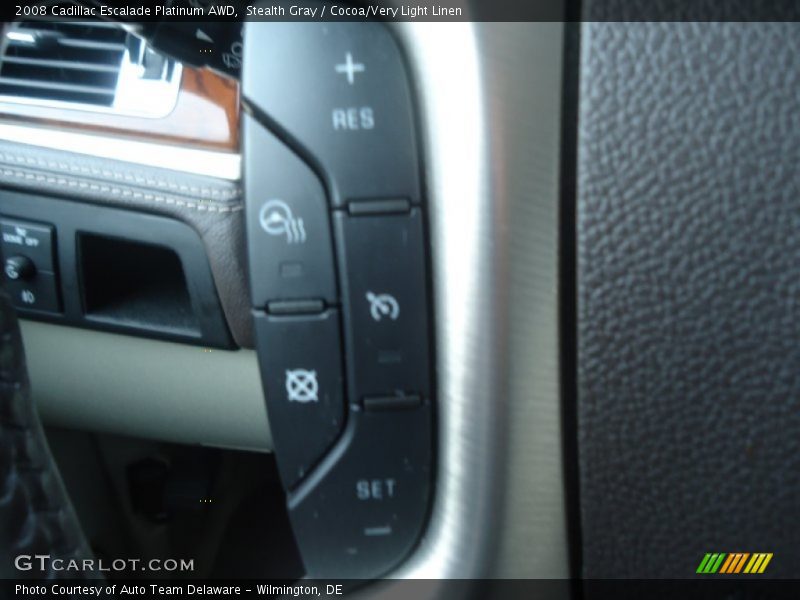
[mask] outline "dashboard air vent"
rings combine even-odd
[[[153,117],[163,116],[170,112],[176,101],[180,78],[180,65],[147,48],[145,44],[115,24],[95,21],[54,21],[37,20],[17,22],[6,35],[7,43],[0,67],[0,102],[7,102],[104,111]]]
[[[110,106],[113,104],[120,67],[126,48],[126,32],[112,24],[79,22],[38,22],[21,22],[8,34],[7,47],[0,69],[0,94]]]

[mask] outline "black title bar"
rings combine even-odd
[[[740,22],[753,21],[800,21],[800,0],[584,0],[580,3],[576,0],[369,0],[358,2],[263,1],[243,0],[90,0],[61,1],[35,0],[13,0],[0,6],[5,21],[34,18],[95,18],[126,21],[239,22],[246,20],[273,21],[357,21],[361,20],[451,22],[499,22],[624,21],[644,22],[687,21],[701,22],[718,21]]]

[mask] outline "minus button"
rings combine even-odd
[[[364,535],[372,537],[379,536],[386,536],[391,534],[392,530],[391,526],[388,525],[384,526],[368,527],[364,529]]]

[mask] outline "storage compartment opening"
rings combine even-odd
[[[174,251],[165,247],[117,238],[82,233],[77,236],[85,312],[87,318],[96,321],[166,333],[200,337],[201,333],[199,323],[193,309],[181,261]]]

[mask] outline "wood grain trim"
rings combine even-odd
[[[116,135],[149,141],[157,141],[217,150],[239,152],[239,86],[236,81],[219,75],[207,69],[183,68],[181,85],[175,107],[171,113],[165,117],[157,119],[9,103],[0,104],[0,118],[18,122],[26,122],[40,126],[72,129],[84,132],[93,132]]]

